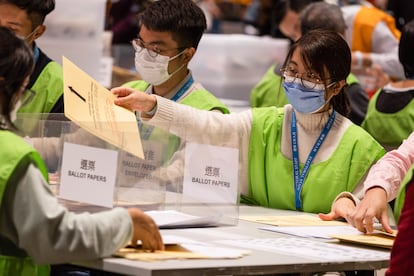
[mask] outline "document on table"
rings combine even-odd
[[[128,152],[140,158],[144,159],[144,155],[136,117],[134,113],[113,103],[116,96],[66,58],[63,58],[64,96],[64,108],[65,116],[84,129],[103,140]]]
[[[165,250],[163,251],[147,252],[141,249],[139,244],[137,247],[130,247],[122,248],[113,255],[133,260],[148,261],[154,261],[176,259],[236,259],[244,256],[250,254],[250,250],[235,248],[231,248],[213,244],[192,240],[190,239],[172,235],[163,235],[163,239],[165,246]]]
[[[397,232],[395,229],[393,234],[391,234],[381,231],[377,231],[371,234],[336,234],[332,235],[332,237],[341,241],[342,242],[354,243],[359,244],[378,247],[390,249],[392,248]]]
[[[275,226],[271,226],[259,227],[259,229],[275,232],[281,233],[307,238],[318,238],[332,240],[332,235],[338,235],[342,234],[351,235],[355,235],[362,234],[357,229],[349,225],[343,226],[285,226],[281,227]]]
[[[159,228],[178,228],[201,227],[218,226],[221,218],[221,214],[215,215],[198,216],[172,210],[167,210],[163,211],[150,211],[144,212],[148,215],[155,221]]]
[[[216,243],[220,243],[232,246],[270,252],[287,255],[305,257],[310,259],[332,261],[340,262],[341,261],[360,261],[381,260],[388,261],[390,257],[390,252],[387,250],[376,250],[368,248],[363,248],[341,244],[328,242],[324,242],[307,238],[289,237],[284,238],[261,238],[243,239],[229,240],[213,241]]]
[[[307,226],[285,227],[270,226],[268,227],[260,227],[259,229],[281,233],[287,234],[299,237],[308,238],[318,238],[328,240],[338,240],[344,242],[361,244],[371,246],[386,248],[390,249],[392,246],[396,235],[396,231],[392,234],[387,233],[379,229],[374,230],[374,233],[370,234],[366,234],[362,233],[350,225],[344,226]]]
[[[328,240],[338,240],[344,242],[355,243],[391,249],[396,234],[396,230],[393,234],[389,234],[383,231],[380,224],[375,224],[375,232],[372,234],[365,234],[360,232],[355,228],[345,222],[335,221],[322,221],[319,217],[306,214],[304,215],[282,216],[248,216],[240,217],[240,219],[274,226],[262,226],[259,229],[287,234],[299,237],[308,238],[318,238]]]
[[[323,221],[318,216],[306,215],[279,216],[240,216],[240,219],[266,224],[277,226],[335,226],[343,226],[348,224],[346,222],[336,221]]]

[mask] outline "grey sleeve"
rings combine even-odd
[[[37,262],[41,264],[48,264],[89,260],[111,255],[115,251],[127,244],[132,235],[132,222],[126,209],[118,208],[103,212],[91,214],[87,213],[75,214],[59,204],[57,199],[51,191],[40,172],[34,165],[30,164],[27,170],[17,180],[14,185],[9,184],[4,195],[0,211],[0,233],[26,252]]]

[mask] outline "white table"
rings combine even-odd
[[[377,270],[388,267],[389,261],[389,250],[381,249],[375,251],[385,253],[386,257],[367,261],[361,260],[339,261],[313,258],[297,255],[286,254],[274,251],[256,250],[250,248],[251,254],[239,259],[219,260],[208,259],[198,260],[174,260],[149,262],[135,261],[119,258],[107,258],[91,262],[75,263],[79,266],[129,275],[155,276],[168,275],[260,275],[286,273],[301,273],[330,271]],[[182,236],[194,240],[208,242],[220,240],[257,239],[293,238],[292,236],[258,229],[263,224],[240,220],[236,226],[229,226],[205,228],[180,229],[162,230],[162,234]],[[277,210],[258,207],[240,206],[240,215],[288,215],[297,214],[297,212]],[[355,248],[368,248],[348,245],[340,245]]]

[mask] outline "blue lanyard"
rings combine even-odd
[[[175,102],[187,91],[194,82],[193,78],[191,75],[190,77],[185,83],[173,97],[171,100]],[[145,130],[143,127],[144,126],[140,120],[139,121],[139,127],[141,131],[145,131],[142,136],[144,140],[147,140],[150,136],[154,128],[154,126],[146,126]]]
[[[295,205],[297,210],[302,210],[301,191],[306,177],[309,171],[312,162],[322,144],[330,130],[335,120],[336,111],[334,110],[324,128],[320,134],[311,151],[305,163],[301,174],[300,172],[299,159],[298,139],[297,135],[296,116],[294,111],[292,112],[291,131],[292,152],[293,166],[294,177],[295,199]]]
[[[33,50],[34,62],[36,63],[38,60],[40,53],[39,48],[35,45]]]
[[[190,87],[193,83],[193,78],[191,75],[190,77],[186,82],[180,89],[171,99],[172,101],[176,102]]]

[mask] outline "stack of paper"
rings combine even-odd
[[[155,221],[159,228],[176,228],[199,227],[204,227],[215,226],[219,225],[219,222],[221,218],[221,214],[213,215],[201,216],[197,216],[173,210],[167,210],[163,211],[147,211],[146,214],[148,215]]]
[[[114,256],[121,257],[133,260],[148,261],[155,261],[175,259],[237,259],[249,254],[249,250],[224,247],[197,241],[172,235],[162,236],[165,246],[165,250],[161,251],[149,252],[141,249],[139,243],[138,246],[122,248],[114,254]]]
[[[387,233],[380,228],[380,225],[376,225],[374,233],[370,234],[366,234],[362,233],[355,228],[345,222],[337,221],[323,221],[316,216],[308,215],[295,215],[291,216],[253,216],[241,217],[241,219],[269,225],[273,225],[274,226],[260,227],[260,229],[270,231],[287,234],[299,237],[308,238],[317,238],[330,240],[335,239],[343,242],[354,243],[390,249],[392,247],[397,231],[391,234]]]

